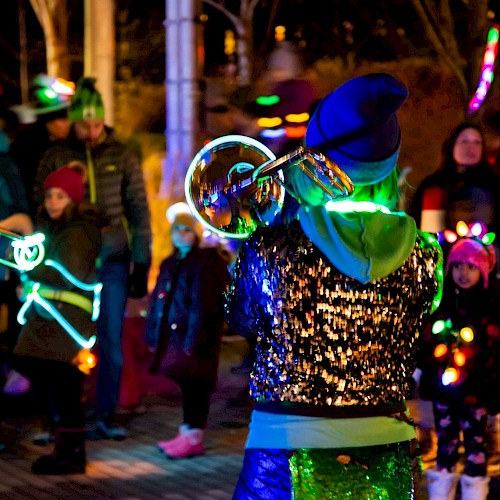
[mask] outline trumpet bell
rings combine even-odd
[[[218,138],[210,142],[197,153],[188,168],[185,180],[185,192],[186,200],[194,216],[205,226],[220,236],[232,239],[245,239],[259,226],[269,225],[282,210],[286,188],[301,203],[308,203],[289,186],[285,186],[283,170],[296,167],[315,185],[326,200],[332,200],[349,196],[354,188],[348,176],[333,162],[319,152],[309,148],[301,147],[277,159],[272,151],[260,142],[242,135],[231,135]]]
[[[283,185],[283,175],[280,170],[274,177],[268,176],[261,180],[254,179],[254,175],[263,165],[276,159],[274,153],[263,144],[249,137],[238,135],[229,135],[211,141],[196,154],[188,168],[185,180],[185,193],[187,202],[194,216],[206,227],[220,236],[232,239],[245,239],[254,231],[259,223],[264,225],[276,216],[282,208],[285,192]]]

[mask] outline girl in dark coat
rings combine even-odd
[[[182,458],[202,454],[204,450],[203,436],[209,412],[210,394],[215,387],[223,322],[223,294],[229,281],[227,261],[223,259],[215,248],[198,248],[201,237],[201,227],[189,213],[178,213],[172,224],[171,233],[174,252],[162,262],[154,291],[146,328],[147,343],[156,351],[151,371],[174,379],[181,388],[183,403],[183,423],[176,438],[159,443],[159,448],[172,458]]]
[[[48,176],[44,184],[45,200],[39,211],[35,227],[45,235],[45,257],[41,264],[23,275],[24,304],[19,313],[19,320],[24,324],[14,351],[17,356],[17,368],[32,380],[44,386],[51,395],[58,417],[56,424],[55,447],[51,455],[38,458],[32,465],[32,472],[39,474],[65,474],[85,472],[86,461],[84,443],[84,432],[85,418],[82,400],[84,375],[91,368],[85,362],[92,362],[90,351],[96,340],[96,320],[98,315],[100,284],[96,282],[96,260],[101,244],[101,229],[105,223],[98,212],[92,207],[79,204],[83,196],[83,181],[80,174],[68,167],[62,167]]]

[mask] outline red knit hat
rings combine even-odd
[[[44,191],[54,187],[60,188],[65,191],[75,204],[83,200],[84,190],[83,178],[78,172],[67,166],[64,166],[48,175],[43,185]]]
[[[495,252],[493,247],[489,248],[480,242],[472,238],[464,238],[459,240],[454,244],[449,253],[446,266],[446,271],[447,273],[452,263],[463,262],[474,265],[479,269],[483,278],[484,289],[488,287],[489,275],[494,268],[496,259]]]

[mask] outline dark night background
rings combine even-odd
[[[280,2],[280,7],[273,25],[284,24],[287,28],[287,39],[295,41],[302,50],[305,61],[309,64],[324,56],[345,56],[350,52],[355,52],[359,58],[381,60],[429,53],[428,47],[417,37],[422,30],[409,2],[401,0],[370,2],[358,0],[289,0]],[[163,23],[165,16],[165,0],[116,0],[117,80],[124,74],[120,69],[123,65],[128,68],[127,75],[140,78],[143,82],[161,84],[165,76],[165,37]],[[17,1],[3,1],[0,19],[0,81],[4,87],[4,99],[14,102],[19,101],[19,26]],[[233,28],[229,21],[222,13],[210,6],[202,3],[202,11],[208,15],[208,20],[201,25],[204,32],[205,58],[205,75],[215,75],[226,62],[224,51],[224,30]],[[45,71],[45,49],[42,30],[28,0],[23,0],[26,15],[28,62],[29,77]],[[72,58],[72,79],[78,79],[83,70],[83,2],[79,0],[68,0],[69,41]],[[258,5],[254,17],[256,70],[274,46],[273,29],[267,29],[271,1],[263,0]],[[231,8],[239,5],[239,0],[226,2]],[[463,4],[456,0],[455,11]]]
[[[261,0],[256,8],[254,18],[254,79],[263,70],[266,58],[275,45],[274,26],[281,24],[287,26],[286,39],[294,42],[301,50],[304,61],[308,66],[324,57],[340,57],[345,59],[354,53],[356,61],[392,61],[414,56],[434,56],[433,49],[423,36],[423,27],[409,0],[281,0],[274,22],[269,26],[272,0]],[[165,78],[165,0],[116,0],[116,80],[132,79],[148,84],[162,85]],[[45,71],[45,45],[42,31],[29,0],[3,0],[0,18],[0,85],[1,99],[8,105],[20,103],[19,24],[18,6],[23,4],[26,15],[28,66],[29,79]],[[208,19],[202,23],[196,15],[205,50],[203,76],[220,77],[228,60],[224,52],[224,30],[235,28],[222,13],[200,0],[200,12],[207,15]],[[69,44],[71,55],[71,79],[76,81],[83,73],[83,0],[67,0],[67,14],[69,26]],[[470,37],[465,36],[465,18],[467,3],[462,0],[450,0],[458,43],[469,44],[460,48],[466,59],[470,53]],[[240,0],[226,0],[226,4],[232,12],[238,12]],[[496,8],[498,0],[491,0],[490,5]]]

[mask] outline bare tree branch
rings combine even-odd
[[[223,2],[219,3],[213,0],[204,0],[202,1],[208,5],[209,5],[223,13],[233,24],[236,28],[238,24],[242,24],[239,18],[225,7]]]
[[[448,38],[449,34],[444,32],[446,29],[443,22],[437,14],[430,2],[426,0],[411,0],[414,8],[421,20],[427,37],[440,57],[445,61],[456,77],[463,93],[464,99],[469,95],[468,85],[464,73],[464,68],[463,59],[457,57],[457,51],[453,52],[452,47],[446,46],[446,42],[450,43]],[[440,12],[441,16],[446,13],[446,9]],[[440,36],[441,31],[442,40]]]
[[[254,43],[253,36],[253,18],[255,9],[261,0],[241,0],[240,5],[239,14],[235,14],[227,9],[223,0],[219,2],[212,0],[202,0],[207,4],[223,13],[232,23],[238,36],[237,43],[238,65],[238,76],[240,85],[248,85],[252,71],[251,67],[253,59],[252,55]]]

